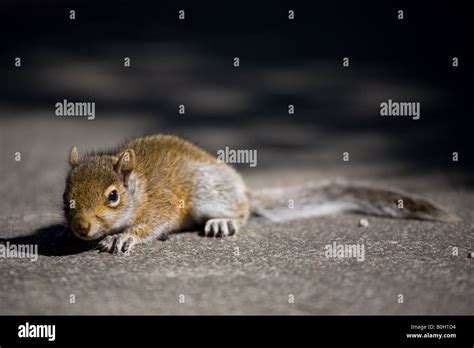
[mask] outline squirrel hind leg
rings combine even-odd
[[[240,175],[232,168],[226,164],[202,163],[195,167],[194,185],[195,189],[192,201],[192,211],[190,212],[196,222],[204,225],[204,234],[207,236],[228,236],[236,233],[241,226],[244,225],[249,215],[249,204],[246,192],[247,189]]]

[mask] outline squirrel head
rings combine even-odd
[[[73,147],[70,152],[69,161],[71,167],[66,180],[66,188],[63,196],[65,217],[71,230],[80,238],[89,240],[102,237],[108,232],[125,228],[133,212],[134,200],[137,186],[136,177],[133,172],[135,165],[135,152],[130,148],[120,153],[118,157],[109,155],[95,155],[87,156],[79,161],[77,148]]]

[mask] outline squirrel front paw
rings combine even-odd
[[[125,233],[120,234],[116,234],[107,236],[100,241],[98,245],[97,249],[104,252],[108,252],[114,254],[124,253],[125,255],[129,255],[131,250],[138,241],[138,237]]]
[[[206,222],[204,230],[205,236],[214,237],[219,237],[230,236],[234,234],[238,231],[239,224],[238,220],[234,219],[218,218],[216,219],[211,219]]]

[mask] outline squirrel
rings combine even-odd
[[[340,181],[311,184],[294,187],[257,190],[251,190],[234,168],[216,158],[197,146],[177,136],[160,134],[141,137],[127,142],[114,151],[88,154],[79,160],[77,148],[72,146],[69,156],[70,169],[67,176],[65,191],[63,196],[65,217],[70,228],[77,237],[87,240],[98,240],[97,248],[102,251],[128,254],[136,244],[158,239],[165,240],[170,233],[189,229],[195,226],[203,226],[204,236],[223,237],[233,235],[245,224],[250,215],[257,215],[273,221],[280,221],[345,212],[353,212],[372,215],[449,222],[460,220],[428,200],[391,189],[376,188],[360,184],[350,184]],[[290,210],[288,205],[289,199],[293,199],[297,206]],[[403,201],[403,209],[398,205]]]

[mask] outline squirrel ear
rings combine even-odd
[[[69,162],[72,167],[73,167],[77,166],[78,162],[78,154],[77,147],[73,146],[70,151],[69,158]]]
[[[135,166],[135,153],[133,149],[126,149],[126,150],[122,152],[119,156],[119,158],[114,167],[115,171],[124,176],[124,182],[127,183],[129,175],[133,170]]]

